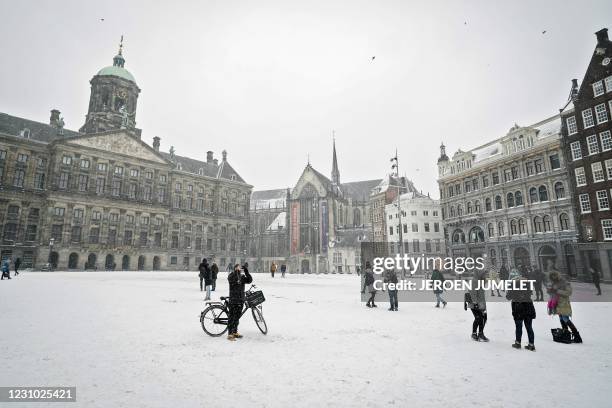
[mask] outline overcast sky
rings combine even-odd
[[[612,1],[591,1],[335,1],[327,0],[231,1],[31,1],[0,2],[0,111],[47,123],[51,107],[61,110],[68,128],[77,130],[83,123],[89,100],[89,80],[101,68],[111,64],[123,33],[126,65],[141,89],[136,120],[146,142],[159,135],[163,151],[174,145],[177,154],[204,159],[206,150],[213,150],[217,158],[225,148],[230,162],[256,190],[294,186],[309,157],[314,168],[329,176],[331,171],[332,133],[335,129],[341,180],[350,181],[380,178],[389,172],[389,159],[398,148],[401,170],[422,190],[438,197],[436,162],[442,140],[451,154],[458,148],[469,149],[504,135],[513,124],[528,125],[556,114],[567,98],[571,78],[582,78],[595,44],[594,31],[612,26]]]

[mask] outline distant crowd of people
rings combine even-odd
[[[491,270],[475,270],[472,280],[472,288],[464,293],[464,309],[472,311],[473,317],[471,338],[476,341],[489,342],[484,330],[488,319],[485,291],[478,283],[488,280],[498,281],[502,280],[533,281],[533,287],[535,291],[535,301],[544,301],[544,288],[548,294],[547,312],[551,315],[557,315],[561,325],[561,329],[552,329],[553,340],[562,343],[582,343],[582,338],[572,319],[572,310],[571,306],[572,286],[555,267],[554,262],[550,262],[548,266],[548,276],[538,268],[525,266],[508,269],[503,265],[498,272]],[[528,343],[524,348],[531,351],[535,351],[533,321],[536,317],[532,289],[513,289],[505,291],[505,298],[511,302],[511,311],[515,326],[515,341],[511,346],[520,350],[524,326],[527,333]],[[366,263],[362,290],[362,294],[367,294],[366,308],[377,308],[375,301],[377,291],[374,284],[376,280],[370,263]],[[435,308],[445,308],[447,304],[441,288],[445,278],[441,270],[435,269],[426,278],[440,282],[440,285],[434,285]],[[588,267],[593,283],[597,291],[597,295],[601,295],[601,275],[592,267]],[[397,289],[387,289],[390,306],[388,311],[398,311]],[[398,283],[398,278],[395,270],[387,270],[383,275],[383,283]],[[491,296],[502,296],[499,289],[491,288]]]

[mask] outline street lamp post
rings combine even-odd
[[[402,259],[404,255],[403,232],[402,219],[401,196],[401,182],[399,174],[399,164],[397,150],[396,148],[395,156],[390,159],[392,164],[391,168],[397,180],[397,202],[395,205],[398,211],[398,237],[399,253]],[[405,277],[405,272],[402,268],[402,277]]]
[[[52,256],[54,243],[55,239],[52,237],[49,242],[49,252],[48,259],[49,269],[51,270],[53,269],[52,260]]]

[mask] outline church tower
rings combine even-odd
[[[135,128],[136,123],[135,118],[136,114],[137,100],[140,90],[132,74],[124,68],[125,60],[122,54],[123,50],[123,37],[122,35],[118,53],[113,59],[113,65],[100,69],[90,82],[91,86],[91,91],[88,111],[85,123],[79,131],[83,133],[95,133],[118,129],[127,129],[135,132],[140,137],[140,130]]]
[[[333,159],[332,168],[331,179],[334,184],[338,186],[340,185],[340,173],[338,167],[336,150],[335,141],[335,137],[333,140]]]

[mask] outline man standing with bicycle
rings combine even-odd
[[[228,277],[229,287],[229,305],[228,328],[228,340],[233,341],[243,337],[237,330],[242,311],[242,307],[245,300],[245,284],[250,284],[253,280],[248,270],[248,263],[245,263],[242,267],[238,264],[235,264],[233,271],[229,273]]]

